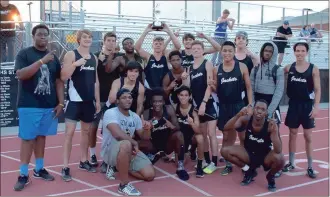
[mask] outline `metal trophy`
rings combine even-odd
[[[156,9],[158,10],[155,9],[160,5],[158,4],[157,4],[154,11],[155,19],[152,25],[152,29],[157,31],[161,31],[159,30],[163,29],[163,24],[160,20],[159,16],[160,14],[160,10]]]

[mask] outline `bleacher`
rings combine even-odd
[[[60,12],[52,10],[52,28],[57,31],[63,30],[63,31],[67,32],[63,34],[74,34],[75,31],[81,28],[85,28],[90,29],[101,34],[108,31],[116,31],[119,41],[123,38],[129,36],[136,40],[137,40],[147,25],[153,22],[153,17],[129,16],[93,13],[81,12],[74,12],[62,11]],[[235,32],[242,30],[246,31],[249,35],[249,47],[252,52],[258,54],[263,43],[270,40],[274,37],[277,27],[254,25],[246,25],[240,24],[234,26],[233,31],[228,30],[228,37],[231,41],[235,36]],[[166,18],[161,18],[161,20],[169,24],[171,29],[176,30],[181,29],[180,34],[180,41],[184,32],[194,32],[201,31],[207,35],[213,36],[215,27],[215,21],[196,21]],[[328,43],[328,32],[323,31],[323,43],[311,43],[311,52],[309,56],[310,60],[321,68],[328,68],[328,56],[329,52]],[[290,40],[290,45],[291,49],[287,49],[283,64],[287,64],[294,61],[292,47],[295,42],[299,41],[299,36],[300,29],[293,28],[293,36]],[[161,35],[168,36],[162,32],[152,32],[147,37],[143,46],[146,50],[151,51],[151,44],[153,35]],[[67,50],[73,48],[75,45],[71,43],[63,43],[64,46],[68,46]],[[95,42],[99,42],[99,46],[101,48],[102,36],[97,36],[99,39]],[[59,41],[63,42],[63,38]],[[211,58],[210,54],[207,58]]]

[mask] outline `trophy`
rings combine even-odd
[[[160,20],[159,18],[160,12],[160,10],[156,10],[156,8],[160,5],[158,4],[157,4],[154,11],[155,18],[153,23],[152,25],[152,29],[157,31],[161,31],[159,30],[163,29],[163,24]]]

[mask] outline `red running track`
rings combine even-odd
[[[298,167],[293,172],[284,174],[280,178],[276,179],[277,186],[277,190],[274,194],[267,191],[267,182],[265,178],[265,173],[262,168],[258,169],[258,175],[253,183],[248,186],[240,186],[240,182],[243,178],[240,168],[234,167],[233,173],[225,177],[220,176],[220,169],[202,179],[195,178],[193,169],[194,163],[189,161],[186,166],[191,175],[190,181],[185,182],[180,180],[176,177],[174,164],[163,163],[162,161],[157,162],[156,167],[156,177],[154,181],[150,182],[139,181],[132,178],[132,182],[145,196],[237,196],[252,196],[250,195],[263,196],[269,195],[276,196],[329,196],[329,126],[328,109],[326,110],[321,110],[316,122],[316,127],[313,131],[313,148],[314,168],[318,173],[316,179],[311,179],[306,176],[307,163],[302,130],[299,131],[297,142],[296,162]],[[19,150],[20,140],[15,136],[1,137],[1,196],[58,196],[62,195],[85,196],[108,196],[119,195],[117,191],[118,184],[117,180],[108,181],[102,173],[89,173],[78,170],[79,154],[79,134],[77,131],[73,140],[73,146],[70,167],[74,180],[68,183],[63,182],[60,177],[62,162],[63,144],[63,132],[59,132],[57,136],[49,137],[46,144],[45,165],[49,172],[55,175],[55,182],[47,182],[33,178],[32,173],[34,158],[31,159],[32,162],[29,167],[30,172],[31,182],[23,191],[19,192],[13,191],[13,187],[17,179],[19,166]],[[283,144],[283,151],[287,160],[288,158],[288,128],[282,123],[280,131]],[[101,135],[98,136],[97,152],[99,153],[100,149]],[[218,132],[219,143],[221,143],[221,134]],[[223,168],[224,164],[219,162],[219,168]],[[282,114],[283,121],[286,114]],[[167,189],[164,189],[165,184]]]

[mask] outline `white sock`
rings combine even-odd
[[[241,169],[244,171],[245,171],[249,170],[249,166],[247,165],[246,165]]]
[[[93,148],[89,148],[90,152],[90,156],[95,155],[95,147]]]

